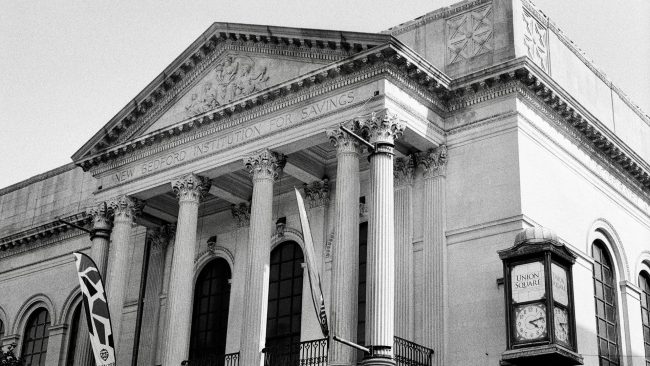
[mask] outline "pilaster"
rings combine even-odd
[[[188,174],[173,180],[171,184],[173,190],[176,194],[179,201],[179,211],[175,238],[176,242],[172,263],[172,267],[169,285],[168,300],[168,312],[166,340],[164,350],[163,365],[179,365],[188,358],[190,335],[193,292],[194,261],[196,250],[197,229],[199,202],[212,184],[209,179],[192,174]]]
[[[273,189],[274,181],[277,180],[286,162],[285,156],[265,149],[243,159],[246,170],[251,174],[253,185],[253,194],[251,206],[247,270],[242,333],[240,352],[241,365],[262,365],[263,360],[261,352],[265,344],[270,258],[270,245],[273,232],[272,217]]]
[[[370,143],[374,144],[375,148],[370,157],[369,229],[367,262],[366,313],[366,344],[371,347],[371,354],[364,360],[363,365],[395,365],[393,354],[395,306],[395,257],[393,157],[394,141],[402,136],[405,126],[396,117],[385,113],[377,114],[373,113],[370,117],[361,121],[362,129],[369,138]]]
[[[394,179],[395,245],[395,335],[413,341],[414,318],[413,305],[414,292],[413,288],[414,278],[413,268],[412,227],[412,200],[415,166],[415,159],[412,154],[404,158],[395,158],[393,174]]]
[[[68,326],[65,324],[50,326],[48,331],[49,333],[49,337],[47,341],[47,353],[45,362],[45,366],[56,366],[60,365],[62,361],[63,351],[63,341],[66,335]]]
[[[122,195],[107,202],[107,206],[112,210],[113,214],[114,225],[111,237],[112,247],[110,254],[111,257],[109,261],[112,267],[108,268],[106,277],[108,303],[111,314],[111,318],[115,345],[120,345],[119,341],[121,334],[122,313],[127,283],[127,275],[129,271],[129,251],[131,244],[131,231],[136,217],[141,213],[144,203],[137,199],[124,195]],[[120,350],[116,349],[116,355]]]
[[[439,147],[417,155],[417,161],[424,171],[424,205],[423,220],[426,224],[423,233],[423,254],[424,272],[423,303],[427,305],[422,308],[423,338],[424,346],[432,348],[434,352],[434,365],[441,366],[445,364],[446,352],[447,316],[448,312],[447,305],[447,267],[446,230],[446,196],[445,191],[447,156],[447,149],[445,145],[440,145]]]
[[[160,229],[166,231],[167,241],[164,252],[164,259],[162,281],[159,296],[159,318],[157,322],[158,326],[156,347],[155,348],[155,355],[156,365],[161,365],[164,354],[164,349],[167,331],[167,322],[169,318],[169,311],[167,297],[169,289],[169,285],[171,274],[175,240],[176,228],[176,224],[169,224]]]
[[[337,150],[337,164],[334,229],[334,239],[331,247],[332,259],[330,316],[331,320],[331,333],[341,338],[355,342],[357,337],[358,303],[359,229],[359,199],[360,189],[359,166],[360,149],[357,141],[340,129],[326,131],[331,143]],[[353,365],[356,361],[356,350],[336,342],[330,342],[328,361],[330,365]],[[360,132],[358,124],[348,122],[348,127],[352,129],[354,133]]]

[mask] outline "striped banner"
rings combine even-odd
[[[110,315],[102,279],[95,263],[90,257],[82,253],[75,252],[76,265],[83,299],[84,308],[88,325],[89,335],[97,366],[115,366],[115,353]]]
[[[328,337],[329,331],[327,317],[319,272],[316,260],[312,236],[302,196],[296,188],[295,190],[300,214],[300,218],[303,236],[307,266],[309,277],[312,300],[317,317],[324,337]]]

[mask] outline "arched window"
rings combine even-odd
[[[619,365],[618,333],[616,280],[613,265],[604,243],[599,240],[595,240],[592,247],[594,262],[594,270],[593,275],[595,295],[598,348],[600,365],[613,366]]]
[[[230,295],[230,285],[231,271],[228,262],[220,257],[207,264],[199,275],[195,286],[190,347],[190,359],[220,359],[225,353]]]
[[[69,338],[67,356],[66,366],[70,366],[74,365],[74,358],[78,340],[79,336],[78,334],[79,328],[81,310],[83,305],[81,301],[74,311],[71,321],[69,332]]]
[[[268,304],[266,338],[266,347],[272,355],[271,362],[278,365],[294,365],[299,361],[299,350],[301,323],[303,272],[301,265],[304,261],[302,250],[296,242],[288,241],[276,247],[271,253]]]
[[[4,335],[5,331],[4,330],[4,324],[1,319],[0,322],[0,340]]]
[[[639,276],[639,284],[642,291],[641,298],[641,314],[642,320],[643,336],[645,348],[645,360],[646,366],[650,366],[650,275],[643,270]]]
[[[21,357],[24,361],[24,366],[41,366],[45,365],[49,334],[50,319],[48,311],[43,308],[39,308],[32,313],[28,319],[25,328],[23,336],[24,338]]]

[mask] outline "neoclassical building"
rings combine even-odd
[[[587,365],[650,366],[650,119],[600,72],[553,22],[526,0],[467,0],[376,34],[223,23],[214,23],[71,157],[71,163],[0,190],[0,340],[4,346],[14,343],[28,365],[93,365],[72,252],[80,251],[92,256],[105,278],[118,365],[264,365],[358,365],[364,353],[323,336],[313,308],[294,186],[305,196],[331,334],[372,349],[366,365],[386,365],[418,359],[418,365],[499,365],[508,346],[502,262],[497,252],[511,247],[522,230],[542,226],[555,232],[559,242],[575,256],[571,279],[575,310],[575,349]],[[59,218],[91,232],[68,226]],[[360,142],[349,131],[370,142]]]

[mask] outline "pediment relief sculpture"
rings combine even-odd
[[[269,80],[268,70],[272,61],[268,60],[263,60],[257,61],[248,56],[242,55],[228,55],[215,66],[208,77],[190,93],[190,100],[184,107],[188,117],[191,117],[199,114],[219,107],[246,96],[266,88]]]

